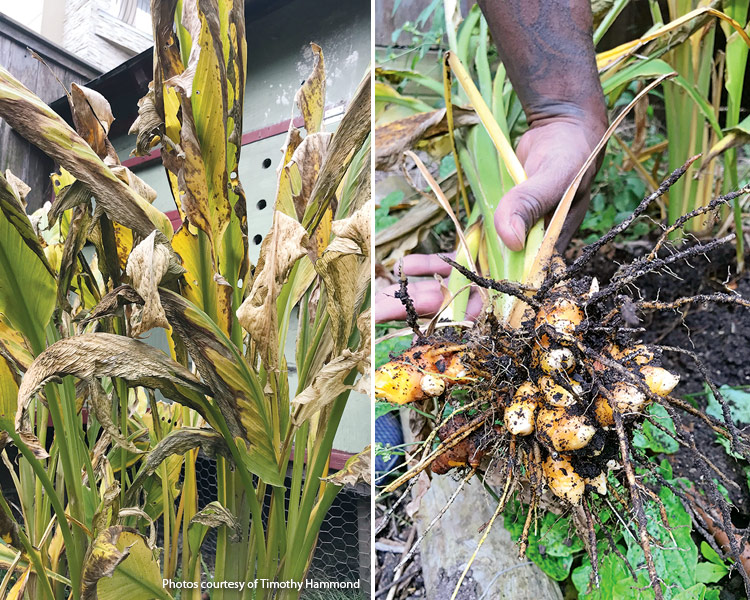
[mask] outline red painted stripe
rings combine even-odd
[[[252,143],[284,133],[288,130],[292,119],[288,119],[278,123],[245,133],[241,139],[243,146]],[[130,158],[122,162],[123,165],[129,168],[141,167],[160,159],[160,150],[156,149],[144,156]],[[302,115],[293,119],[294,126],[298,128],[302,127],[304,123]],[[326,107],[326,112],[340,105]]]
[[[165,213],[168,218],[169,218],[174,230],[177,231],[182,224],[182,220],[180,214],[178,210],[173,210]]]
[[[243,134],[242,139],[242,146],[255,142],[287,132],[292,121],[291,119],[287,119],[287,120]],[[304,123],[303,119],[301,116],[294,119],[294,126],[298,128],[302,127]]]
[[[287,120],[252,131],[245,133],[241,138],[243,146],[287,132],[292,119]],[[122,165],[132,169],[144,166],[154,162],[160,160],[160,149],[155,149],[145,156],[133,157],[122,162]],[[294,119],[294,126],[298,128],[303,126],[304,122],[301,116]]]
[[[147,164],[155,161],[160,159],[160,149],[155,149],[148,154],[144,156],[138,156],[127,159],[121,163],[122,165],[132,169],[133,168]]]
[[[333,449],[331,451],[329,463],[329,471],[337,471],[343,469],[347,460],[353,456],[354,454],[339,450]],[[290,461],[294,461],[294,449],[292,449],[290,453]],[[307,456],[305,456],[305,461],[307,460]]]

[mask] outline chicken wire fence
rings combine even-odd
[[[353,594],[347,595],[347,590],[340,590],[336,598],[357,598],[368,597],[370,586],[370,495],[369,487],[361,486],[356,488],[347,487],[338,494],[325,518],[320,530],[318,542],[307,578],[319,581],[360,581],[359,590],[348,590]],[[217,498],[216,461],[200,452],[196,462],[196,487],[198,491],[198,510]],[[22,519],[18,497],[9,475],[5,470],[4,465],[0,464],[0,487],[17,520]],[[201,549],[203,565],[208,572],[213,573],[216,548],[216,529],[209,529]],[[160,518],[157,523],[157,544],[161,546],[163,542],[162,522]],[[264,505],[264,517],[268,506],[267,501]],[[0,570],[0,579],[4,573]],[[180,486],[183,477],[181,473]]]
[[[364,487],[351,488],[347,487],[338,494],[327,514],[321,527],[317,546],[313,558],[308,577],[318,581],[360,581],[360,590],[369,590],[370,574],[370,498],[369,489]],[[215,460],[199,453],[196,463],[196,485],[198,492],[198,506],[199,510],[216,498],[217,485]],[[203,561],[207,568],[212,572],[216,546],[216,529],[210,529],[206,537],[201,550]],[[269,504],[264,502],[264,517]]]

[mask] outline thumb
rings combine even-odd
[[[556,174],[542,171],[514,187],[503,196],[494,215],[495,228],[503,242],[510,250],[519,251],[524,248],[528,231],[544,215],[553,210],[561,198],[565,190],[564,186],[560,185],[562,179]]]

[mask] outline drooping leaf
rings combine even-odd
[[[89,404],[97,420],[105,432],[121,447],[134,454],[140,454],[143,452],[138,448],[122,434],[113,422],[111,413],[112,401],[107,395],[99,382],[95,378],[88,381],[89,392]]]
[[[370,248],[370,217],[371,205],[368,201],[350,217],[333,223],[333,231],[337,235],[313,266],[325,282],[326,308],[331,318],[332,334],[334,342],[334,353],[339,354],[347,344],[359,308],[370,281],[370,264],[368,259]]]
[[[280,291],[296,261],[306,254],[307,234],[299,222],[279,211],[275,211],[272,229],[263,240],[259,259],[250,293],[237,311],[237,316],[242,327],[249,333],[252,340],[258,347],[268,369],[272,370],[278,368],[278,319],[276,301]]]
[[[295,150],[291,158],[284,166],[291,185],[291,192],[298,221],[302,219],[328,149],[332,134],[320,132],[306,136]]]
[[[337,396],[352,388],[344,382],[354,369],[358,370],[364,379],[369,373],[371,345],[370,330],[370,309],[358,317],[357,325],[361,335],[359,348],[353,352],[347,348],[338,356],[326,363],[316,374],[311,384],[304,389],[295,397],[293,403],[293,421],[298,426],[315,415],[333,402]]]
[[[168,218],[120,180],[84,140],[41,100],[4,69],[0,67],[0,114],[12,128],[40,149],[86,185],[96,195],[98,202],[111,220],[121,223],[144,237],[157,228],[169,239],[172,234],[172,227]]]
[[[57,302],[59,306],[64,307],[68,306],[68,296],[78,262],[78,254],[83,248],[87,240],[87,231],[91,222],[91,216],[87,207],[78,206],[74,210],[67,236],[64,243],[62,257],[60,262],[57,289]]]
[[[131,485],[128,492],[128,500],[133,501],[137,496],[141,483],[154,472],[158,466],[170,456],[184,454],[193,449],[199,448],[210,457],[217,457],[232,458],[225,440],[219,433],[210,429],[187,427],[181,427],[172,431],[151,449],[138,474]]]
[[[214,398],[219,407],[233,437],[242,439],[247,446],[247,464],[251,471],[272,485],[283,485],[283,477],[278,469],[279,459],[273,443],[271,421],[265,396],[255,373],[251,370],[242,354],[221,329],[201,311],[182,297],[169,291],[162,289],[160,293],[163,306],[173,330],[183,342],[194,362],[198,371],[214,392]]]
[[[122,533],[107,546],[105,557],[118,552],[127,556],[119,560],[110,576],[99,578],[95,588],[98,600],[120,600],[126,598],[130,600],[172,600],[172,596],[163,588],[160,564],[158,558],[158,550],[153,550],[149,548],[143,536],[131,530],[122,527],[118,527]]]
[[[26,209],[26,198],[31,189],[27,184],[13,174],[10,169],[6,169],[5,173],[5,177],[8,183],[15,195],[19,200],[21,205]]]
[[[70,93],[68,97],[75,129],[100,158],[104,160],[107,156],[116,159],[114,150],[108,139],[109,128],[114,119],[109,102],[98,92],[92,89],[72,83]]]
[[[122,526],[113,526],[102,531],[94,540],[90,547],[84,562],[81,585],[82,585],[81,594],[82,600],[98,600],[97,586],[100,579],[112,576],[117,566],[128,557],[130,550],[126,548],[120,549],[116,545],[122,532]]]
[[[188,529],[188,542],[190,550],[190,568],[193,569],[198,560],[202,556],[200,550],[206,535],[211,528],[228,527],[230,540],[235,543],[240,541],[240,524],[234,516],[216,500],[207,505],[194,516],[191,520]]]
[[[133,324],[133,336],[136,337],[154,327],[169,328],[165,313],[160,302],[158,292],[158,285],[169,269],[170,255],[166,245],[156,243],[154,231],[134,248],[128,259],[126,272],[133,286],[144,301],[144,305],[138,319]]]
[[[92,527],[93,535],[98,537],[98,535],[106,530],[110,522],[114,523],[117,519],[119,511],[119,506],[120,486],[116,479],[103,492],[98,506],[92,520]]]
[[[315,184],[302,224],[309,234],[313,234],[325,215],[335,196],[335,192],[344,176],[352,160],[370,133],[371,108],[369,103],[371,98],[369,76],[362,80],[339,125],[330,144],[322,167]]]
[[[19,390],[16,429],[23,430],[23,415],[34,393],[45,383],[52,379],[67,375],[73,375],[81,379],[108,377],[120,377],[132,384],[160,390],[166,397],[190,407],[202,414],[207,420],[212,421],[205,411],[203,395],[211,393],[210,389],[183,366],[173,361],[160,350],[131,338],[105,333],[88,333],[79,336],[63,339],[50,346],[37,357],[24,376]]]
[[[392,168],[400,162],[404,151],[411,149],[421,140],[433,138],[444,135],[448,132],[448,128],[445,108],[426,112],[422,112],[389,122],[378,126],[375,130],[375,153],[376,169],[385,170]],[[464,127],[479,124],[479,118],[473,110],[453,108],[454,127]]]
[[[371,483],[371,447],[368,445],[364,450],[348,459],[345,464],[344,468],[325,478],[325,480],[336,485],[345,486],[355,486],[359,483],[363,483],[369,486]]]

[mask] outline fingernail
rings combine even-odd
[[[524,222],[522,218],[518,215],[514,215],[511,219],[510,226],[521,246],[525,245],[526,231],[526,227]]]

